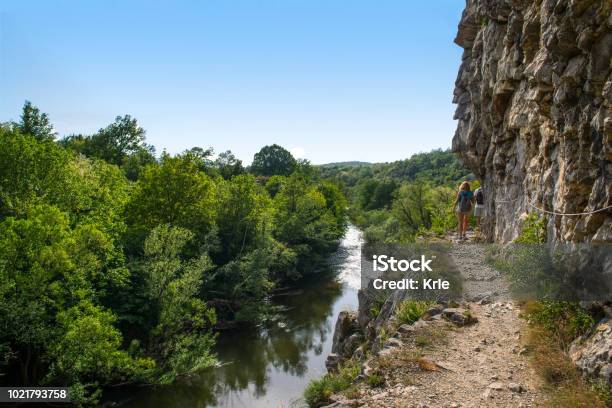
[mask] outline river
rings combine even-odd
[[[325,360],[331,349],[335,321],[341,310],[357,310],[357,293],[360,283],[360,268],[361,232],[350,224],[338,250],[330,259],[330,271],[326,273],[317,273],[304,280],[298,291],[292,291],[283,296],[275,296],[273,302],[284,309],[275,323],[246,330],[230,330],[222,332],[218,337],[216,351],[220,366],[209,370],[195,379],[180,381],[170,386],[149,389],[131,390],[128,397],[124,394],[120,406],[129,408],[238,407],[258,408],[262,407],[303,407],[302,394],[309,381],[325,373]]]

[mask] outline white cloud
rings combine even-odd
[[[290,149],[290,153],[294,156],[293,157],[297,159],[304,158],[305,154],[305,149],[302,147],[301,147],[297,146],[299,147],[294,147]]]

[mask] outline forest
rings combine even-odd
[[[315,166],[304,160],[297,160],[280,145],[263,146],[247,167],[228,150],[215,156],[211,148],[194,147],[179,154],[157,153],[146,141],[144,129],[130,115],[118,116],[113,123],[90,135],[74,134],[59,139],[47,115],[26,101],[19,121],[0,125],[0,369],[14,382],[23,385],[70,386],[72,399],[83,406],[98,403],[105,387],[122,384],[167,384],[216,364],[214,345],[218,330],[263,323],[275,312],[269,296],[277,289],[295,286],[303,276],[321,271],[344,233],[349,220],[363,230],[366,241],[409,242],[429,233],[442,233],[455,224],[451,207],[457,182],[473,178],[449,150],[437,150],[392,163],[374,164],[355,162]]]
[[[380,163],[372,164],[359,162],[337,163],[321,166],[321,175],[326,179],[331,180],[340,185],[349,201],[349,215],[352,222],[364,231],[364,238],[369,242],[389,242],[402,243],[413,242],[417,237],[444,233],[456,227],[456,217],[452,208],[458,186],[463,180],[470,180],[473,190],[479,185],[473,174],[463,166],[450,150],[434,150],[430,152],[416,154],[407,159],[389,163]]]
[[[72,399],[79,405],[96,404],[105,386],[124,384],[166,384],[215,364],[213,348],[217,329],[263,322],[270,310],[269,296],[278,286],[290,286],[305,275],[319,271],[345,232],[347,204],[341,189],[306,161],[294,159],[288,151],[277,145],[263,146],[247,168],[229,151],[214,156],[211,149],[196,147],[175,155],[163,152],[157,157],[153,146],[146,143],[145,132],[130,115],[118,116],[114,122],[91,135],[76,134],[59,139],[47,115],[26,101],[19,121],[0,125],[0,370],[16,385],[70,386]]]

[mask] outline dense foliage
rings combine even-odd
[[[443,233],[454,228],[456,220],[452,206],[456,196],[458,184],[464,180],[474,180],[473,175],[464,167],[450,150],[435,150],[428,153],[418,153],[408,159],[391,163],[370,164],[358,162],[338,163],[321,166],[321,176],[342,185],[345,193],[351,202],[351,220],[363,229],[365,238],[369,242],[410,242],[420,235],[428,233]],[[472,188],[476,188],[478,184],[474,181]]]
[[[272,145],[263,147],[259,152],[255,154],[251,167],[251,171],[255,174],[265,176],[282,175],[286,176],[292,173],[296,166],[296,161],[291,154],[291,153],[279,145],[274,144]]]
[[[155,157],[153,148],[145,143],[145,132],[131,116],[117,117],[115,122],[92,135],[75,135],[57,141],[48,117],[28,102],[20,122],[0,125],[0,354],[0,366],[15,385],[69,385],[74,399],[83,404],[95,403],[105,385],[124,383],[166,383],[214,364],[215,328],[221,325],[260,321],[267,313],[268,295],[277,284],[294,280],[321,267],[344,233],[347,203],[337,185],[320,180],[309,163],[296,161],[287,151],[276,145],[264,147],[254,160],[257,177],[249,173],[229,150],[212,160],[212,149],[193,148],[181,154]]]
[[[385,180],[393,180],[397,182],[410,182],[420,179],[426,180],[433,185],[444,185],[462,180],[467,177],[472,178],[470,172],[460,163],[458,158],[449,150],[434,150],[430,152],[415,154],[408,159],[387,163],[374,163],[352,162],[328,164],[321,166],[321,175],[325,178],[334,178],[343,182],[346,186],[351,187],[368,179]]]

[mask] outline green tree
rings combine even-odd
[[[182,153],[182,157],[187,160],[195,164],[200,171],[205,172],[210,175],[216,175],[216,172],[211,172],[214,167],[214,162],[212,158],[214,154],[214,150],[210,148],[193,147],[193,148],[187,150]]]
[[[431,227],[431,212],[428,205],[427,198],[427,193],[429,186],[422,182],[416,182],[412,183],[406,183],[399,188],[396,199],[393,203],[392,210],[393,215],[399,222],[404,231],[409,235],[413,235],[421,228],[427,229]]]
[[[242,164],[242,161],[236,158],[232,152],[228,150],[228,151],[220,153],[218,157],[214,160],[214,165],[218,170],[220,174],[224,179],[228,180],[235,176],[243,174],[245,170]]]
[[[389,208],[393,199],[393,195],[398,188],[398,184],[393,179],[386,179],[380,180],[371,178],[369,179],[365,179],[359,183],[357,188],[358,202],[361,208],[365,210],[373,210],[385,208]]]
[[[55,140],[56,133],[53,128],[46,113],[41,113],[40,110],[29,101],[26,101],[22,110],[21,120],[17,125],[17,127],[22,134],[28,134],[41,141]]]
[[[257,319],[262,311],[265,296],[272,286],[269,276],[270,265],[275,259],[269,255],[274,244],[271,234],[272,230],[272,218],[271,201],[264,188],[260,186],[252,175],[239,175],[218,185],[219,197],[217,217],[219,248],[214,257],[217,264],[222,265],[216,272],[215,278],[207,288],[210,292],[221,293],[234,304],[234,311],[241,309],[235,314],[231,313],[230,317],[245,320]]]
[[[91,225],[82,225],[72,228],[66,214],[59,211],[55,206],[43,206],[32,207],[23,219],[7,218],[0,223],[0,295],[0,343],[8,344],[14,357],[14,362],[19,368],[22,384],[33,385],[40,383],[44,367],[57,365],[61,359],[70,360],[67,356],[54,352],[56,345],[60,344],[67,334],[67,326],[56,324],[64,312],[83,302],[90,303],[96,302],[104,296],[105,292],[125,285],[127,270],[117,264],[116,253],[108,236]],[[47,374],[47,381],[89,381],[79,376],[85,372],[94,373],[97,369],[96,364],[92,366],[75,368],[74,372],[66,377],[63,369]],[[105,374],[100,372],[96,374],[96,380],[107,381]],[[121,341],[116,341],[114,348],[118,351]],[[91,343],[88,347],[96,348],[98,344]]]
[[[231,259],[238,257],[260,245],[266,233],[270,234],[271,228],[270,200],[263,188],[256,183],[255,178],[251,175],[235,176],[232,180],[219,185],[218,207],[216,220],[221,247],[221,262],[225,262]]]
[[[65,202],[66,193],[69,189],[69,182],[70,174],[68,168],[72,156],[49,140],[39,141],[30,135],[23,135],[16,129],[0,128],[0,215],[21,215],[27,212],[28,208],[44,201],[55,203]]]
[[[169,224],[186,228],[195,233],[198,238],[197,242],[203,242],[208,234],[213,231],[216,210],[215,199],[216,190],[214,182],[204,173],[199,168],[190,156],[179,156],[175,157],[163,156],[160,164],[149,165],[144,170],[126,207],[126,215],[132,239],[136,239],[135,246],[140,246],[148,232],[160,224]]]
[[[431,213],[431,229],[435,232],[441,234],[452,229],[456,228],[457,219],[452,204],[456,197],[457,191],[451,187],[443,186],[439,186],[431,189],[427,193],[426,200]]]
[[[266,181],[265,187],[271,197],[274,198],[281,188],[287,177],[283,176],[276,175],[271,177]]]
[[[47,382],[58,382],[71,385],[71,398],[74,402],[93,406],[100,398],[102,390],[99,386],[136,381],[151,381],[156,363],[150,358],[134,358],[126,351],[120,349],[122,341],[121,333],[113,326],[116,320],[115,314],[84,300],[69,309],[58,313],[57,320],[61,334],[50,346],[49,354],[53,356],[47,377]]]
[[[296,161],[289,151],[276,144],[273,144],[262,148],[259,152],[254,155],[253,162],[250,169],[253,174],[265,176],[282,175],[290,175],[294,170],[297,163]]]
[[[328,197],[317,188],[319,187],[301,174],[294,174],[288,178],[274,198],[275,211],[275,238],[295,252],[298,262],[297,271],[288,271],[293,277],[313,270],[321,264],[329,253],[335,248],[344,231],[344,220],[340,221],[334,211],[340,211],[338,207],[343,207],[344,203],[337,205],[332,201],[337,195],[323,189],[327,193]]]
[[[115,122],[109,125],[105,128],[99,130],[97,134],[92,137],[91,142],[92,155],[93,155],[113,164],[120,165],[123,161],[124,157],[137,152],[144,147],[145,135],[144,129],[139,126],[136,119],[128,115],[116,117]]]
[[[106,162],[120,166],[128,156],[139,153],[143,150],[153,154],[153,148],[145,144],[145,130],[138,125],[137,120],[129,115],[117,116],[114,122],[106,127],[101,129],[95,134],[91,136],[75,135],[69,136],[61,141],[62,145],[89,157],[95,157],[106,161]]]
[[[220,267],[216,272],[218,279],[214,282],[221,283],[214,286],[215,291],[224,290],[224,298],[231,306],[231,310],[224,312],[226,318],[240,322],[257,322],[268,308],[265,297],[274,286],[270,279],[270,269],[272,261],[271,252],[266,248],[260,248],[232,260]]]
[[[144,242],[144,261],[142,268],[146,283],[146,292],[152,306],[153,314],[153,322],[148,341],[148,349],[160,362],[162,369],[161,382],[171,382],[178,376],[188,375],[212,365],[215,361],[211,350],[214,343],[214,336],[211,330],[216,321],[215,311],[197,297],[203,280],[204,273],[210,269],[212,265],[206,254],[190,260],[180,259],[183,248],[195,236],[186,229],[163,224],[155,228]]]
[[[348,203],[344,195],[337,184],[323,180],[318,185],[318,189],[323,195],[325,199],[327,209],[329,210],[336,220],[336,223],[339,229],[339,233],[343,233],[346,225],[346,219]]]
[[[123,210],[130,196],[131,187],[120,169],[101,160],[93,159],[77,156],[70,160],[66,169],[66,184],[57,201],[51,201],[57,204],[60,209],[68,213],[72,222],[77,223],[93,224],[116,239],[125,232],[125,226]]]
[[[149,146],[145,146],[140,148],[136,151],[128,156],[124,156],[121,167],[128,179],[132,181],[135,181],[139,179],[146,166],[152,164],[156,163],[155,152],[153,147]]]

